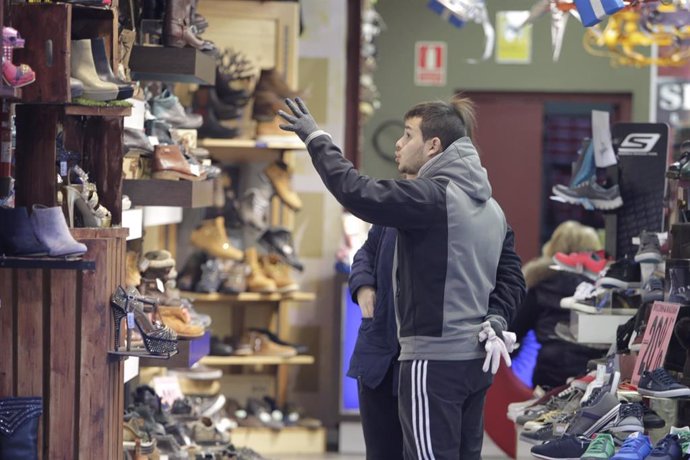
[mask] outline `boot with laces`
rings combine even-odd
[[[204,251],[211,256],[223,259],[230,259],[239,261],[243,259],[242,251],[234,247],[230,242],[227,233],[225,229],[224,218],[221,216],[214,219],[204,221],[200,227],[193,231],[190,237],[190,242],[196,247]]]
[[[275,281],[267,277],[262,269],[256,249],[252,247],[245,250],[245,263],[250,267],[250,273],[247,277],[246,280],[248,291],[253,292],[261,292],[266,293],[275,292],[277,288]]]

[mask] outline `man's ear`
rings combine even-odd
[[[428,141],[429,143],[429,150],[427,154],[430,158],[431,157],[435,156],[443,151],[442,143],[441,142],[440,138],[436,137],[434,137]]]

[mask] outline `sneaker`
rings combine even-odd
[[[652,451],[652,445],[649,437],[639,432],[636,432],[629,435],[622,445],[619,451],[610,460],[643,460]]]
[[[640,244],[637,252],[634,258],[635,261],[641,263],[659,263],[662,261],[662,257],[660,249],[660,242],[657,233],[643,230],[640,236]]]
[[[679,303],[685,305],[690,304],[690,271],[687,267],[677,266],[667,267],[668,276],[670,285],[669,284],[668,302]]]
[[[679,428],[675,427],[671,427],[669,434],[678,436],[678,441],[681,446],[681,451],[686,454],[690,448],[690,427],[686,426],[685,427]]]
[[[585,453],[591,442],[591,440],[584,437],[575,436],[570,434],[566,434],[561,437],[554,439],[543,444],[531,447],[531,454],[536,458],[548,460],[578,460]]]
[[[589,436],[604,429],[615,419],[618,414],[620,404],[617,398],[608,391],[609,387],[607,386],[596,390],[597,394],[592,394],[575,416],[565,432],[569,434]]]
[[[565,308],[593,314],[597,313],[603,309],[606,303],[607,298],[605,295],[608,291],[604,289],[596,288],[594,284],[587,282],[581,282],[576,288],[575,292],[572,297],[566,297],[561,299],[560,304],[561,308]]]
[[[614,442],[612,436],[606,433],[598,433],[590,444],[585,452],[580,458],[582,460],[590,460],[609,459],[614,454],[615,450]]]
[[[598,253],[594,252],[583,252],[566,254],[559,252],[553,256],[553,261],[559,268],[563,270],[580,274],[588,277],[593,280],[596,280],[599,274],[606,266],[607,260]]]
[[[641,275],[640,264],[634,261],[629,258],[625,257],[610,265],[602,277],[598,279],[596,283],[597,287],[625,289],[639,287],[641,283]]]
[[[618,414],[612,425],[607,430],[614,433],[623,432],[644,432],[643,417],[644,413],[643,406],[638,403],[626,403],[620,405]]]
[[[529,421],[524,424],[524,430],[530,432],[530,431],[534,432],[539,430],[546,426],[551,426],[555,423],[559,423],[568,417],[568,414],[563,412],[559,410],[553,410],[543,414],[539,417],[533,420]]]
[[[538,445],[556,438],[556,435],[554,435],[553,425],[546,425],[541,428],[535,431],[521,431],[519,438],[520,440],[534,445]]]
[[[569,187],[558,184],[552,188],[552,193],[566,203],[583,205],[586,209],[613,210],[622,206],[623,204],[618,185],[614,185],[607,189],[603,187],[596,182],[596,176],[587,181],[573,187]]]
[[[682,457],[681,447],[678,436],[674,434],[670,434],[659,440],[654,448],[646,458],[650,460],[680,460]]]
[[[675,397],[690,396],[690,388],[675,381],[664,368],[658,368],[652,371],[644,371],[638,383],[638,392],[642,395],[646,396],[671,398]]]
[[[642,287],[642,302],[645,303],[657,301],[663,301],[664,295],[664,278],[654,275],[652,275]]]

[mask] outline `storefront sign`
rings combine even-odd
[[[447,53],[445,42],[416,42],[415,47],[415,85],[420,86],[446,86]]]
[[[647,370],[651,371],[663,366],[666,354],[680,306],[679,304],[663,302],[655,302],[652,309],[645,331],[640,350],[635,363],[635,368],[631,380],[634,385],[637,385],[643,372]]]

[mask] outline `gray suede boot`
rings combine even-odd
[[[66,221],[60,207],[48,207],[41,205],[34,205],[31,218],[36,236],[41,243],[48,247],[49,251],[49,256],[55,257],[74,256],[83,255],[87,250],[86,245],[78,242],[73,238],[70,232]]]

